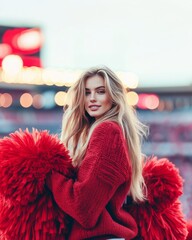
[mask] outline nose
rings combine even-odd
[[[94,91],[92,94],[91,92],[90,98],[90,102],[95,102],[96,101]]]

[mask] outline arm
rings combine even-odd
[[[105,122],[97,126],[92,135],[90,141],[85,157],[79,170],[79,177],[75,182],[73,179],[69,179],[58,173],[53,173],[51,178],[52,190],[55,200],[62,210],[71,216],[85,228],[90,228],[94,227],[101,213],[108,203],[118,187],[124,182],[126,181],[128,173],[128,158],[121,129],[117,124],[110,122]]]

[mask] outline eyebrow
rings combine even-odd
[[[96,90],[101,88],[105,88],[105,86],[100,86],[94,89],[96,89]],[[85,90],[91,90],[89,88],[85,88]]]

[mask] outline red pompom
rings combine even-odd
[[[181,177],[177,168],[167,159],[158,159],[155,157],[146,162],[143,169],[143,175],[145,180],[147,191],[147,198],[144,202],[136,203],[133,202],[125,206],[125,209],[135,218],[139,228],[139,239],[148,240],[152,240],[156,239],[161,240],[185,240],[187,236],[187,227],[185,219],[181,209],[181,205],[178,199],[182,192],[183,181]]]
[[[10,204],[7,200],[1,207],[0,214],[0,239],[10,240],[15,239],[19,240],[24,239],[28,239],[33,240],[35,239],[48,240],[58,239],[56,240],[65,240],[65,235],[68,231],[68,225],[70,224],[71,218],[62,211],[60,209],[54,201],[50,193],[46,192],[32,203],[27,206],[15,205]]]
[[[187,236],[188,233],[186,225],[186,222],[182,213],[181,206],[179,201],[174,202],[169,208],[166,208],[163,212],[159,212],[155,210],[152,206],[146,203],[140,204],[139,205],[135,204],[130,205],[127,209],[135,219],[138,225],[139,229],[139,239],[148,240],[152,240],[156,239],[161,240],[185,240]]]
[[[178,170],[173,163],[172,163],[167,159],[166,158],[158,159],[155,157],[146,161],[146,162],[143,169],[143,177],[144,177],[147,188],[147,197],[149,204],[153,206],[157,211],[162,211],[172,205],[178,198],[182,193],[183,184],[183,180],[180,175]]]
[[[54,170],[69,177],[73,177],[75,172],[67,150],[57,137],[49,134],[48,131],[43,131],[33,130],[31,134],[28,130],[24,131],[20,130],[0,140],[0,195],[1,200],[0,205],[0,239],[23,239],[42,239],[46,240],[51,239],[64,239],[64,234],[67,230],[67,223],[71,219],[58,208],[53,199],[52,194],[45,185],[46,176],[50,171]]]
[[[191,221],[187,222],[188,235],[186,240],[192,240],[192,221]]]

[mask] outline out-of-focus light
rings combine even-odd
[[[137,106],[141,109],[148,109],[152,110],[156,109],[159,105],[159,97],[157,95],[153,94],[139,94],[139,102],[138,100]]]
[[[34,83],[34,80],[35,76],[34,71],[30,68],[24,68],[22,71],[22,81],[26,83]]]
[[[25,54],[22,58],[23,62],[23,65],[26,67],[31,67],[35,66],[40,68],[41,66],[42,68],[42,63],[41,58],[34,56],[26,56]]]
[[[52,91],[47,91],[43,93],[42,96],[42,104],[44,108],[49,109],[54,107],[55,106],[54,97],[55,93]]]
[[[13,76],[8,75],[5,71],[1,71],[1,81],[8,83],[14,83],[17,75],[11,75]]]
[[[68,71],[64,72],[64,85],[68,87],[71,87],[77,79],[76,78],[77,76],[75,72],[71,71]]]
[[[42,69],[37,67],[31,67],[32,70],[34,75],[34,84],[41,85],[43,84],[42,77]]]
[[[3,106],[5,102],[5,99],[3,95],[4,94],[0,94],[0,107],[4,107]]]
[[[50,75],[50,79],[53,84],[57,86],[64,86],[64,76],[63,72],[56,70],[51,70]]]
[[[159,104],[159,97],[157,95],[153,94],[152,94],[148,96],[145,101],[146,107],[151,110],[153,110],[157,108]]]
[[[55,71],[50,69],[43,69],[42,72],[42,78],[43,84],[49,85],[49,86],[53,85],[53,83],[55,79]]]
[[[141,109],[147,109],[145,102],[146,97],[147,99],[148,94],[139,94],[139,100],[137,104],[137,106]]]
[[[11,54],[12,50],[10,46],[8,44],[4,43],[0,43],[0,58],[3,58],[8,55]]]
[[[24,54],[24,55],[28,54],[32,54],[37,53],[39,52],[42,45],[43,39],[41,31],[39,28],[15,28],[13,29],[9,29],[4,33],[2,38],[2,42],[10,45],[14,53]]]
[[[131,72],[129,72],[121,74],[122,77],[122,81],[125,87],[128,88],[134,89],[137,88],[139,82],[139,78],[136,74]]]
[[[165,106],[166,110],[171,111],[174,109],[174,106],[172,101],[170,100],[166,100],[165,102]]]
[[[61,82],[55,82],[55,85],[61,87],[65,85]]]
[[[22,107],[27,108],[31,106],[33,102],[33,96],[32,98],[31,94],[27,93],[25,93],[21,95],[20,99],[20,103]]]
[[[36,67],[31,67],[29,68],[23,68],[22,72],[21,73],[21,80],[23,83],[36,84],[42,84],[41,73],[41,69]]]
[[[160,101],[158,107],[159,112],[160,111],[164,111],[165,109],[165,102],[164,101]]]
[[[69,86],[73,85],[76,80],[76,72],[69,71],[65,71],[63,72],[58,70],[48,69],[43,69],[42,72],[42,78],[43,84],[49,85],[64,86]]]
[[[137,93],[133,91],[129,91],[131,92],[128,92],[126,98],[127,96],[127,101],[129,105],[134,106],[138,103],[139,97]]]
[[[19,73],[21,70],[23,66],[23,62],[20,56],[16,55],[9,55],[5,57],[2,62],[2,68],[5,73],[10,76],[13,76]]]
[[[37,94],[33,96],[33,103],[32,103],[34,108],[38,109],[42,108],[42,98],[41,94]]]
[[[16,40],[15,45],[16,43],[19,48],[19,49],[24,50],[36,49],[41,47],[43,40],[42,33],[37,29],[29,29],[24,31],[16,38]]]
[[[2,93],[4,94],[0,94],[0,106],[6,108],[8,108],[10,105],[11,107],[11,105],[13,101],[12,96],[8,93]]]
[[[65,105],[66,93],[67,92],[60,91],[55,94],[55,99],[54,97],[55,103],[59,106],[64,106]]]
[[[9,93],[5,93],[1,95],[4,97],[5,101],[3,106],[4,108],[8,108],[10,105],[11,107],[11,105],[13,101],[12,97]]]

